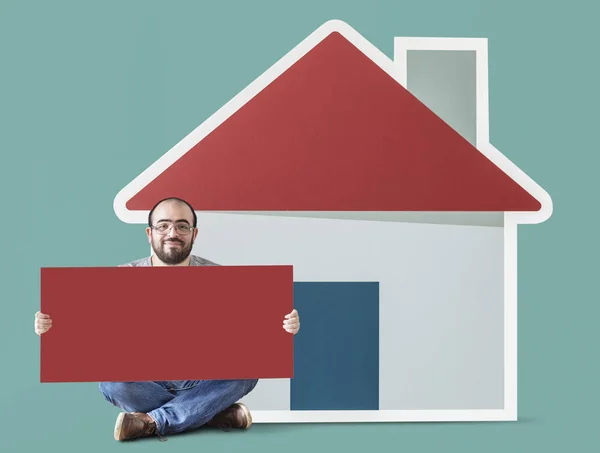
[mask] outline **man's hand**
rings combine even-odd
[[[35,319],[34,326],[36,335],[41,335],[49,330],[52,326],[52,320],[48,314],[44,314],[38,311],[35,315]]]
[[[289,333],[295,334],[299,331],[300,325],[300,321],[298,313],[295,308],[292,312],[286,315],[283,323],[283,328]]]

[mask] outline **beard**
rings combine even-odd
[[[161,240],[152,240],[152,248],[157,257],[164,263],[170,265],[175,265],[182,262],[190,255],[193,244],[193,240],[186,246],[184,242],[178,239],[169,239]],[[169,246],[170,241],[181,245],[179,247],[173,247]]]

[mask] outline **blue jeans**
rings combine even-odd
[[[253,389],[257,385],[258,379],[247,379],[245,380],[211,380],[189,381],[157,381],[135,382],[100,382],[100,390],[106,399],[114,405],[128,412],[139,412],[148,413],[156,422],[158,432],[162,435],[170,434],[198,428],[211,420],[214,416],[239,400]]]

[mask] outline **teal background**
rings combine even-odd
[[[598,362],[597,229],[597,150],[598,88],[597,9],[592,2],[496,1],[281,1],[162,2],[154,1],[1,1],[0,6],[0,163],[2,246],[0,281],[0,430],[2,451],[170,451],[320,451],[333,448],[346,452],[372,450],[491,452],[520,451],[588,451],[597,448],[599,366]],[[119,190],[322,23],[333,18],[344,20],[391,58],[394,36],[488,37],[489,45],[490,135],[495,146],[551,194],[555,214],[543,224],[519,226],[519,423],[441,423],[256,425],[248,432],[203,431],[170,437],[166,445],[152,439],[121,445],[111,438],[117,410],[103,400],[95,384],[39,384],[39,338],[33,333],[33,314],[39,307],[39,267],[113,265],[144,256],[148,252],[142,226],[124,224],[115,217],[111,203]],[[135,348],[151,347],[151,339],[130,338],[123,334],[123,354],[135,354]]]

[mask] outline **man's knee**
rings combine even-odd
[[[248,380],[248,388],[247,393],[251,392],[256,386],[258,382],[258,379],[252,379]]]
[[[114,405],[119,406],[119,403],[125,399],[127,399],[128,394],[130,394],[130,388],[133,383],[127,382],[100,382],[99,384],[100,390],[106,400],[110,402]]]

